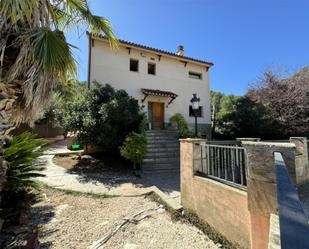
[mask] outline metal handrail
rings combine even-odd
[[[282,156],[280,152],[274,152],[275,161],[277,184],[277,195],[279,214],[280,227],[280,231],[281,249],[309,249],[309,226],[308,219],[305,214],[304,210],[294,185],[289,175],[288,170],[286,166]]]
[[[246,169],[245,148],[238,146],[221,145],[205,144],[200,144],[200,155],[195,158],[197,172],[202,176],[210,177],[214,179],[220,179],[225,181],[223,182],[230,182],[234,185],[245,186],[247,185],[246,176]]]

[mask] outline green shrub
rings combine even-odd
[[[134,133],[134,132],[127,136],[123,144],[120,148],[120,155],[131,161],[134,163],[134,169],[136,169],[136,164],[141,164],[147,152],[147,141],[146,137],[144,133],[140,134]]]
[[[38,177],[45,176],[39,172],[45,169],[42,164],[37,161],[37,158],[42,155],[45,149],[44,145],[48,142],[42,139],[38,139],[30,132],[25,132],[21,134],[16,136],[9,140],[6,144],[4,151],[4,159],[8,162],[7,179],[5,183],[4,190],[5,192],[12,193],[27,192],[32,189],[38,189],[39,185],[33,178]]]
[[[66,104],[66,108],[60,111],[61,123],[65,130],[78,134],[78,142],[84,145],[90,145],[100,147],[105,152],[118,152],[118,148],[122,145],[127,135],[133,132],[140,132],[145,129],[144,118],[145,115],[140,113],[140,108],[137,100],[128,95],[126,91],[122,90],[116,90],[108,84],[102,85],[95,83],[95,87],[89,90],[85,90],[86,96],[80,100],[76,99]]]
[[[148,128],[148,120],[147,116],[145,112],[144,112],[140,114],[141,118],[140,116],[139,132],[141,133],[145,132]]]
[[[173,125],[175,125],[179,132],[181,138],[189,138],[194,137],[194,135],[190,130],[188,127],[187,123],[185,119],[182,114],[178,113],[175,113],[170,119],[170,123]]]

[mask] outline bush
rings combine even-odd
[[[8,164],[7,177],[7,181],[5,182],[4,191],[8,193],[16,194],[20,193],[27,192],[32,189],[38,189],[39,185],[33,178],[38,177],[45,176],[39,172],[45,169],[37,160],[38,157],[42,155],[45,149],[44,147],[47,143],[47,141],[40,139],[36,139],[32,133],[28,132],[23,133],[10,139],[7,143],[4,150],[4,157]]]
[[[144,133],[140,134],[134,133],[134,132],[127,136],[123,144],[120,148],[120,155],[131,161],[134,163],[134,169],[136,169],[136,164],[141,164],[147,152],[147,141],[146,137]]]
[[[85,91],[85,95],[82,100],[74,99],[74,101],[69,102],[64,110],[60,110],[61,123],[65,130],[76,133],[78,136],[78,142],[85,145],[90,145],[99,147],[105,152],[118,152],[119,145],[121,146],[127,135],[133,132],[139,132],[144,129],[143,124],[145,115],[140,113],[140,109],[137,100],[129,96],[125,90],[115,90],[111,85],[101,85],[95,83],[96,87]]]
[[[245,97],[229,95],[230,96],[223,96],[220,101],[220,105],[218,111],[215,115],[215,122],[214,132],[213,136],[218,139],[234,139],[238,137],[258,137],[264,139],[278,139],[282,133],[282,126],[278,121],[271,117],[269,111],[266,107],[261,104],[255,102],[246,96]]]
[[[182,114],[178,113],[176,113],[170,118],[170,122],[173,126],[174,124],[179,131],[181,139],[182,138],[189,138],[194,137],[194,135],[190,130],[188,127],[187,123],[185,119]]]

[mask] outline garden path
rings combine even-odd
[[[143,195],[148,193],[155,192],[166,201],[170,201],[174,207],[179,208],[180,207],[180,178],[179,173],[171,173],[173,174],[166,173],[151,175],[144,174],[141,178],[124,176],[123,179],[117,179],[114,185],[113,182],[115,179],[102,179],[105,177],[99,175],[90,180],[85,176],[79,173],[75,173],[68,170],[55,164],[52,159],[57,154],[73,153],[66,148],[66,142],[63,140],[56,143],[49,145],[49,148],[41,158],[46,166],[44,173],[46,177],[40,177],[39,180],[49,186],[54,187],[59,189],[104,195],[127,196],[136,196]]]

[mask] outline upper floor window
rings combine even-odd
[[[202,74],[201,73],[197,73],[195,72],[189,71],[189,78],[198,79],[202,79]]]
[[[156,64],[154,63],[148,63],[148,74],[155,75],[156,73]]]
[[[138,72],[139,62],[138,60],[134,59],[130,59],[130,71]]]
[[[195,117],[195,114],[193,109],[191,105],[189,107],[189,116],[191,117]],[[201,105],[199,108],[199,110],[197,110],[197,117],[202,117],[202,111],[203,109]]]

